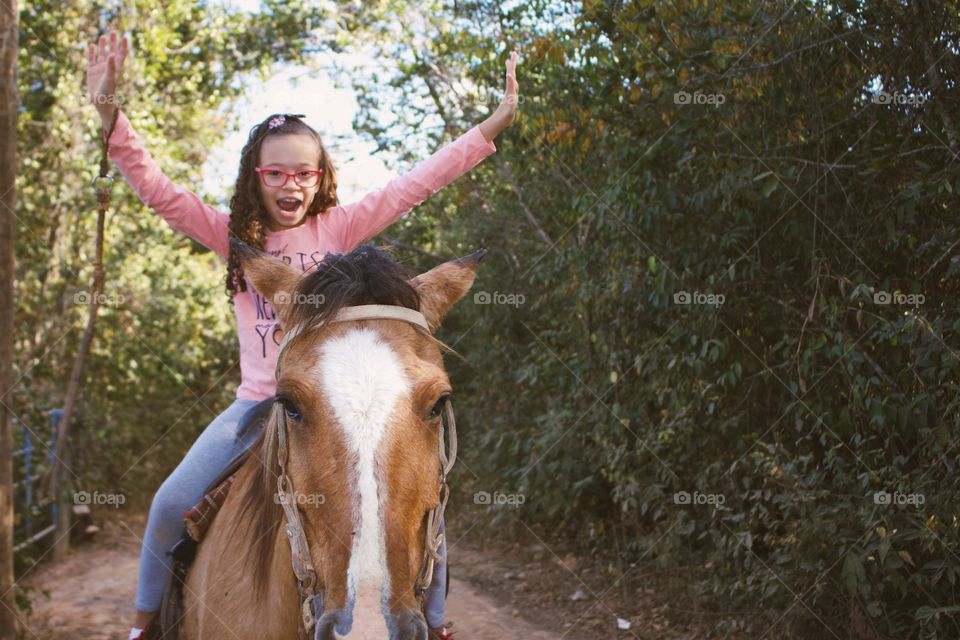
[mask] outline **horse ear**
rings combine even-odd
[[[414,286],[421,299],[421,310],[427,321],[431,331],[435,331],[454,304],[464,297],[474,283],[479,262],[487,252],[484,248],[467,256],[440,264],[432,269],[411,279],[410,284]]]
[[[258,291],[266,297],[279,315],[282,323],[287,316],[299,281],[303,274],[281,260],[245,243],[234,237],[230,237],[230,247],[237,255],[243,268],[244,274]]]

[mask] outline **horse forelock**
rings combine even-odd
[[[409,280],[413,274],[394,260],[388,252],[371,246],[362,246],[346,254],[329,254],[317,265],[316,270],[306,273],[298,283],[296,300],[301,302],[292,306],[288,320],[290,327],[320,324],[333,316],[344,307],[365,304],[379,304],[400,306],[420,311],[420,296]]]

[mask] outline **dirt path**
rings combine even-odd
[[[125,640],[130,629],[129,618],[134,596],[139,558],[139,539],[142,535],[145,521],[144,516],[123,518],[106,523],[95,541],[74,549],[64,562],[40,565],[23,580],[27,586],[48,591],[49,599],[34,591],[29,594],[34,611],[25,622],[29,628],[25,637],[40,640]],[[515,615],[512,607],[496,604],[493,599],[461,580],[452,578],[447,608],[448,619],[455,621],[455,629],[461,629],[465,640],[508,640],[513,639],[558,640],[561,634],[534,626]]]
[[[454,621],[457,640],[691,640],[712,637],[728,640],[745,640],[740,634],[716,634],[711,623],[719,615],[680,604],[690,599],[676,598],[689,588],[684,574],[675,576],[652,563],[627,567],[609,566],[593,557],[581,557],[525,528],[528,533],[510,541],[472,524],[469,514],[459,514],[446,523],[450,537],[451,582],[446,619]],[[75,548],[64,562],[40,564],[20,581],[33,591],[26,592],[34,610],[26,621],[30,629],[23,637],[38,640],[126,640],[129,629],[145,515],[120,513],[110,521],[96,520],[103,528],[96,540]],[[632,575],[632,587],[616,577]],[[383,640],[375,633],[359,640]],[[362,631],[358,614],[354,632]]]

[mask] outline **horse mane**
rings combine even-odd
[[[290,327],[322,324],[344,307],[366,304],[397,305],[420,311],[420,296],[408,280],[413,276],[386,251],[367,244],[346,254],[328,254],[318,265],[316,271],[306,274],[299,282],[296,300],[321,300],[322,304],[297,304],[292,311]],[[282,508],[276,499],[277,479],[280,471],[277,455],[278,408],[274,405],[259,438],[252,448],[253,453],[246,464],[252,466],[247,481],[233,490],[240,492],[240,507],[234,523],[239,527],[246,522],[245,532],[250,541],[245,550],[248,555],[248,566],[252,566],[255,597],[261,598],[267,586],[276,536],[284,517]],[[446,346],[434,339],[442,348]]]

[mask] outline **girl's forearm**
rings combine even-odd
[[[118,109],[117,104],[109,104],[101,105],[97,104],[96,107],[101,120],[102,127],[106,131],[110,127],[113,122],[114,114]]]
[[[492,142],[496,136],[504,130],[509,124],[509,122],[503,123],[501,118],[498,117],[496,113],[481,122],[479,126],[480,130],[487,142]]]
[[[480,123],[479,127],[484,137],[487,142],[492,142],[494,138],[511,125],[515,118],[517,104],[515,94],[507,97],[489,117]]]

